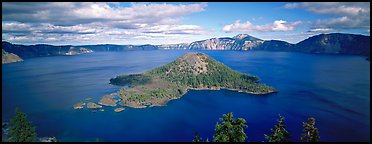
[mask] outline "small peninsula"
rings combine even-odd
[[[135,108],[143,108],[155,106],[164,106],[168,101],[182,97],[189,89],[198,90],[214,90],[225,89],[242,92],[253,94],[267,94],[277,92],[277,90],[264,84],[258,84],[260,78],[235,71],[205,54],[192,52],[184,55],[172,62],[163,66],[147,71],[142,74],[137,74],[123,75],[110,79],[110,84],[122,86],[126,86],[129,88],[123,88],[117,92],[119,97],[121,98],[120,105]]]

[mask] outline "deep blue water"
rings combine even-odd
[[[354,56],[318,55],[298,53],[251,51],[247,52],[235,51],[202,51],[212,57],[237,71],[259,76],[263,82],[278,89],[280,93],[264,96],[260,96],[223,90],[219,91],[190,91],[180,99],[169,102],[168,106],[143,109],[128,108],[120,113],[115,113],[112,107],[106,107],[106,111],[94,113],[87,109],[81,110],[73,110],[72,105],[87,97],[92,97],[94,102],[98,102],[102,95],[116,91],[121,87],[109,85],[109,79],[121,74],[138,73],[166,64],[179,57],[188,51],[174,51],[156,50],[152,51],[100,52],[75,56],[64,56],[44,57],[28,59],[23,62],[2,65],[2,117],[3,121],[13,117],[15,107],[19,107],[37,127],[38,136],[56,136],[59,141],[192,141],[196,129],[205,140],[207,136],[211,142],[215,124],[224,113],[233,112],[235,117],[242,117],[246,119],[248,127],[245,131],[248,137],[247,141],[264,141],[264,134],[268,134],[273,127],[279,114],[283,115],[288,129],[294,141],[298,141],[302,130],[302,122],[306,121],[308,117],[315,117],[322,141],[370,141],[370,64],[364,57]]]

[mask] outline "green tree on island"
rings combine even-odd
[[[271,129],[271,135],[268,135],[264,134],[265,138],[270,142],[289,142],[290,135],[288,131],[284,128],[286,128],[284,121],[284,117],[282,117],[279,113],[279,119],[277,120],[278,122],[279,123],[275,124],[275,129]]]
[[[245,123],[246,123],[246,120],[242,118],[237,118],[236,121],[233,117],[233,113],[231,112],[227,114],[223,114],[223,118],[220,118],[221,124],[220,124],[217,122],[215,129],[215,133],[213,137],[213,141],[216,142],[244,142],[247,137],[248,136],[244,133],[244,129],[248,127]]]
[[[319,138],[320,138],[318,130],[315,126],[315,118],[311,117],[309,117],[307,122],[303,122],[303,128],[304,126],[303,132],[304,132],[301,136],[301,140],[305,142],[319,142]]]
[[[35,127],[32,126],[30,122],[27,121],[27,115],[19,110],[20,109],[16,108],[16,113],[15,117],[10,120],[9,134],[9,138],[8,141],[13,142],[35,142],[37,139],[37,135],[35,131]]]

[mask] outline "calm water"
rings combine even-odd
[[[246,119],[248,127],[245,131],[248,136],[247,141],[264,141],[264,134],[268,134],[276,122],[279,114],[284,115],[288,130],[292,136],[292,140],[298,141],[302,128],[302,122],[306,121],[308,117],[315,117],[322,141],[370,141],[370,64],[364,57],[352,56],[317,55],[296,53],[274,52],[204,51],[210,56],[239,72],[248,73],[259,76],[263,82],[278,89],[280,93],[263,96],[258,96],[224,90],[220,91],[190,91],[180,99],[169,102],[167,107],[157,107],[142,109],[127,108],[122,113],[115,113],[112,107],[106,107],[104,112],[93,113],[89,110],[73,110],[72,105],[87,97],[92,97],[94,102],[98,102],[102,95],[117,91],[120,87],[108,84],[109,79],[119,74],[140,73],[168,63],[189,51],[166,51],[157,50],[153,51],[101,52],[76,56],[64,56],[44,57],[28,59],[24,62],[2,65],[2,119],[7,120],[14,116],[14,107],[19,107],[37,127],[37,133],[41,136],[56,136],[59,141],[192,141],[195,129],[202,137],[211,140],[216,122],[225,113],[234,112],[234,117],[242,117]]]

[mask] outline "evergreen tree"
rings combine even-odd
[[[51,142],[57,142],[57,141],[56,137],[52,137]]]
[[[215,133],[213,137],[213,141],[216,142],[244,142],[244,141],[247,137],[245,133],[244,134],[244,129],[248,127],[245,123],[246,123],[246,120],[242,118],[239,118],[235,120],[233,117],[233,113],[231,112],[227,114],[223,114],[223,118],[220,118],[221,124],[220,124],[217,122],[215,129]]]
[[[205,142],[209,142],[209,141],[208,137]]]
[[[282,117],[279,113],[279,119],[277,120],[278,122],[279,123],[275,124],[275,129],[271,129],[271,135],[268,135],[264,134],[265,138],[270,142],[289,142],[289,138],[290,138],[289,132],[285,129],[286,127],[284,121],[284,117]]]
[[[315,118],[311,117],[309,117],[307,122],[303,122],[303,128],[304,126],[303,132],[304,132],[301,136],[301,140],[305,142],[318,142],[320,137],[319,134],[318,130],[315,126]]]
[[[35,131],[35,127],[32,126],[30,122],[27,121],[27,116],[26,114],[21,112],[17,107],[16,109],[16,116],[10,120],[9,135],[9,141],[12,142],[33,142],[37,140],[37,135]]]
[[[195,136],[193,140],[191,141],[194,142],[203,142],[202,138],[201,138],[197,132],[195,132]]]

